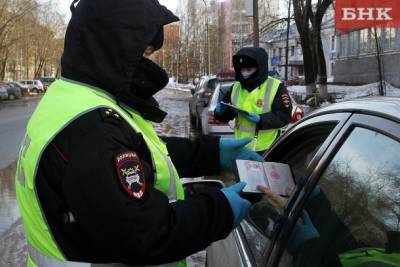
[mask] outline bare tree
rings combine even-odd
[[[311,0],[293,0],[294,14],[295,19],[298,31],[299,31],[304,60],[305,78],[308,96],[316,93],[316,83],[320,83],[320,96],[325,99],[328,95],[327,92],[327,75],[326,64],[321,37],[321,27],[324,16],[330,5],[333,5],[333,0],[318,0],[316,4]]]

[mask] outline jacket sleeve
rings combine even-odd
[[[279,87],[272,106],[272,111],[261,115],[261,119],[258,125],[258,129],[262,130],[279,129],[289,124],[291,120],[292,106],[292,102],[287,89],[285,85],[282,82]]]
[[[164,137],[162,138],[166,143],[171,158],[180,176],[188,178],[193,177],[208,176],[220,174],[221,166],[220,167],[219,146],[220,137],[207,136],[203,136],[193,140],[184,138],[168,137]]]
[[[217,120],[224,122],[228,122],[236,118],[236,114],[232,111],[230,109],[226,109],[224,113],[222,114],[217,114],[216,111],[214,115]],[[224,97],[222,101],[223,102],[230,104],[232,104],[231,101],[231,96],[233,91],[234,85],[233,85],[231,89]]]
[[[210,190],[199,192],[185,201],[170,203],[166,195],[154,188],[153,168],[151,162],[143,151],[137,140],[138,136],[133,130],[122,127],[120,123],[114,122],[88,126],[84,122],[85,132],[78,134],[79,138],[75,140],[61,143],[67,143],[70,148],[64,155],[68,160],[61,176],[63,181],[56,184],[56,188],[61,187],[63,197],[75,220],[76,229],[80,234],[71,242],[80,247],[80,259],[70,258],[68,259],[93,262],[114,262],[137,266],[142,265],[156,265],[178,261],[196,252],[203,250],[213,242],[225,238],[232,229],[233,217],[228,201],[220,190]],[[142,166],[145,180],[147,184],[144,194],[141,198],[134,198],[125,191],[116,164],[116,157],[126,151],[132,151],[138,153]]]

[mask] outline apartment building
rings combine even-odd
[[[400,68],[399,64],[400,60],[400,29],[392,28],[385,28],[381,29],[376,29],[376,35],[374,29],[362,29],[346,33],[337,32],[337,58],[333,68],[334,81],[339,83],[358,84],[366,84],[375,82],[379,80],[379,68],[377,56],[378,50],[381,57],[383,74],[385,80],[396,87],[400,87]]]

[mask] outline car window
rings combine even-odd
[[[304,176],[307,167],[316,153],[332,132],[337,124],[336,122],[310,126],[300,130],[292,135],[287,137],[279,146],[274,148],[273,152],[269,154],[266,160],[269,161],[285,163],[291,165],[295,180],[297,180]],[[266,253],[277,222],[282,218],[283,211],[265,198],[264,198],[252,206],[248,217],[242,227],[249,247],[256,261],[264,259],[260,256]],[[257,263],[262,265],[262,262]]]
[[[28,81],[27,83],[28,85],[32,85],[34,83],[32,81]]]
[[[333,158],[321,177],[317,187],[313,191],[307,203],[302,217],[297,223],[289,240],[286,255],[291,255],[291,260],[284,259],[286,263],[280,266],[331,266],[335,263],[345,266],[353,266],[358,262],[370,263],[372,261],[380,262],[381,260],[399,263],[400,253],[388,253],[400,251],[400,142],[385,135],[369,129],[359,127],[355,128]]]
[[[233,85],[233,83],[223,83],[220,87],[219,101],[222,101],[226,95],[230,92]]]
[[[218,84],[218,80],[214,78],[214,79],[207,80],[209,81],[205,84],[204,83],[204,87],[205,89],[214,91],[216,88]]]

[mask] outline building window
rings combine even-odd
[[[371,31],[368,29],[364,29],[360,31],[360,54],[366,54],[370,53],[371,45]]]
[[[276,49],[274,47],[273,52],[273,57],[276,57]]]
[[[394,50],[396,45],[396,29],[394,28],[385,28],[387,29],[383,29],[384,33],[383,36],[384,40],[382,40],[382,42],[386,51],[389,50]]]
[[[295,56],[295,46],[291,46],[291,56]]]
[[[282,48],[279,48],[279,59],[282,59]]]
[[[334,51],[336,50],[335,43],[335,37],[334,34],[331,38],[331,50]]]
[[[340,57],[346,57],[350,54],[348,53],[349,47],[349,34],[344,34],[340,36]]]
[[[359,31],[354,31],[350,33],[349,45],[350,47],[349,52],[349,56],[354,56],[358,55],[359,51]]]

